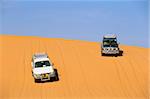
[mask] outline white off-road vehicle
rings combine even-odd
[[[108,34],[104,36],[103,35],[103,40],[101,46],[101,52],[102,56],[107,55],[113,55],[118,56],[120,51],[119,46],[119,44],[117,42],[117,36],[114,34]]]
[[[49,58],[47,54],[43,53],[38,53],[33,55],[31,64],[32,66],[32,74],[34,78],[35,82],[41,81],[45,81],[58,80],[57,70],[53,68],[53,64]]]

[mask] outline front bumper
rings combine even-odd
[[[51,76],[50,78],[50,74],[42,74],[41,77],[41,81],[46,81],[50,80]]]
[[[41,74],[41,75],[37,77],[38,76],[34,76],[35,79],[43,81],[48,81],[52,78],[56,76],[55,73],[51,73],[53,74]]]
[[[102,53],[105,54],[119,54],[119,50],[102,50]]]

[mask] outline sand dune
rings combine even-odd
[[[0,73],[0,99],[148,99],[148,60],[148,48],[137,47],[121,45],[120,47],[124,50],[124,55],[119,57],[102,57],[100,53],[100,44],[96,42],[91,42],[75,40],[53,39],[44,38],[36,37],[29,37],[15,36],[1,35],[0,38]],[[60,80],[56,82],[40,83],[34,83],[34,80],[31,74],[31,59],[32,55],[37,52],[47,52],[54,64],[58,71]]]

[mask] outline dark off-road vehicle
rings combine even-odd
[[[117,42],[117,36],[114,34],[108,34],[104,36],[103,35],[103,40],[101,46],[101,54],[102,56],[106,55],[110,55],[117,56],[120,54],[119,44]]]

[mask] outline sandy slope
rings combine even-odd
[[[34,37],[27,37],[11,36],[1,35],[0,38],[0,84],[0,99],[148,99],[148,48],[135,47],[127,46],[120,46],[124,51],[124,56],[120,57],[102,57],[100,54],[100,48],[99,43],[82,41],[75,40],[53,39],[42,38]],[[34,83],[34,79],[31,75],[31,55],[36,52],[47,52],[53,61],[55,66],[58,70],[60,80],[56,82],[40,83]]]

